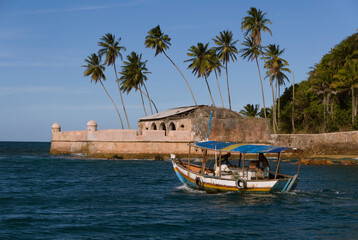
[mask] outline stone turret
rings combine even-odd
[[[52,133],[57,132],[61,132],[61,127],[59,123],[54,123],[52,126]]]
[[[87,131],[97,131],[97,124],[94,120],[90,120],[87,124]]]

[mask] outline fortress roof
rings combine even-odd
[[[194,106],[180,107],[171,109],[152,115],[144,117],[139,119],[139,121],[148,121],[164,119],[171,118],[181,118],[188,117],[186,118],[205,117],[209,117],[211,112],[213,113],[213,117],[220,118],[245,118],[236,112],[225,108],[222,108],[204,105],[196,105],[198,106]]]

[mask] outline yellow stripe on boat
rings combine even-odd
[[[203,183],[203,187],[214,189],[217,189],[229,191],[239,191],[256,192],[268,192],[272,189],[270,188],[257,188],[241,189],[243,190],[236,188],[238,187],[232,187],[216,185],[207,183]],[[174,168],[175,171],[180,173],[180,175],[188,181],[189,181],[195,184],[195,180],[189,177],[182,172],[177,168]]]

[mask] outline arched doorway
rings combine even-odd
[[[169,125],[169,131],[175,131],[176,129],[175,125],[172,121]]]
[[[162,122],[159,127],[159,130],[163,130],[166,131],[166,127],[164,123]]]
[[[152,123],[151,126],[151,130],[157,130],[157,127],[155,123]]]

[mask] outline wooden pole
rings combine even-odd
[[[294,100],[295,102],[294,91],[295,84],[294,71],[293,74],[293,89],[292,104],[292,125],[293,133],[295,133],[295,129],[294,118]]]
[[[242,156],[242,177],[244,177],[244,164],[245,156],[246,155],[242,154],[243,158]]]
[[[203,176],[205,173],[205,166],[207,155],[207,150],[205,150],[204,153],[202,167],[202,171],[201,172]]]
[[[221,180],[221,152],[219,152],[219,177]]]
[[[278,162],[276,170],[275,177],[274,179],[277,179],[277,176],[279,172],[279,168],[281,159],[281,153],[278,153]]]
[[[302,150],[300,157],[299,164],[298,162],[298,167],[296,175],[300,174],[299,173],[300,168],[301,164],[301,161],[303,157],[303,152]]]
[[[240,156],[238,168],[240,168],[241,164],[242,157],[242,153],[240,153]]]
[[[191,149],[191,148],[190,144],[189,146],[189,150],[188,163],[188,175],[189,177],[190,163]]]

